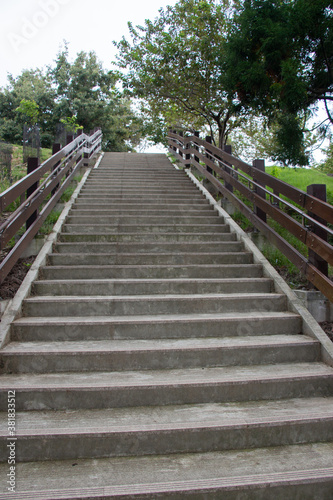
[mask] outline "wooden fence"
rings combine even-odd
[[[254,160],[253,165],[248,164],[195,135],[185,137],[181,134],[174,131],[169,133],[168,141],[171,153],[187,167],[193,166],[203,174],[217,189],[222,195],[235,205],[240,212],[258,229],[305,275],[308,280],[326,296],[333,303],[333,284],[327,275],[328,264],[333,265],[333,247],[327,240],[333,236],[333,207],[312,194],[310,189],[308,193],[298,189],[264,172],[264,160]],[[267,224],[267,216],[271,217],[308,247],[308,259],[304,256]],[[251,203],[244,203],[244,198]]]
[[[2,219],[0,225],[0,250],[6,249],[11,239],[16,237],[18,241],[7,254],[0,264],[0,284],[2,283],[10,271],[34,237],[62,195],[81,166],[89,163],[89,159],[101,149],[102,135],[101,130],[97,130],[91,135],[82,134],[57,152],[39,166],[37,158],[30,158],[28,162],[28,168],[31,172],[0,195],[0,210]],[[18,208],[13,212],[4,213],[13,202],[19,203]],[[18,232],[25,226],[26,230],[23,235],[18,239]]]

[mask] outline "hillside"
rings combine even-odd
[[[266,172],[283,181],[293,186],[306,192],[307,190],[307,186],[313,184],[326,184],[327,188],[327,201],[333,205],[333,177],[330,176],[315,169],[300,168],[276,167],[266,167]]]

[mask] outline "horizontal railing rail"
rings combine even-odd
[[[183,163],[184,167],[194,167],[208,179],[222,195],[226,198],[258,229],[305,275],[307,279],[325,295],[333,303],[333,283],[316,263],[322,260],[327,264],[333,265],[333,247],[326,239],[333,236],[333,230],[325,224],[333,224],[333,206],[272,176],[256,167],[257,161],[252,166],[196,136],[185,136],[170,131],[168,139],[170,152]],[[273,229],[265,220],[268,215],[308,247],[310,257],[313,253],[317,258],[311,260],[303,255]],[[241,198],[234,193],[234,189],[253,205],[251,209]],[[281,210],[281,206],[285,207],[288,212]]]
[[[46,218],[51,212],[81,166],[89,163],[89,159],[101,149],[102,139],[102,130],[97,130],[91,135],[82,134],[52,156],[32,172],[0,194],[0,201],[1,215],[4,220],[0,223],[0,250],[5,250],[10,240],[15,237],[20,229],[27,224],[25,232],[7,254],[0,264],[0,284],[2,283],[19,258],[35,236],[43,224]],[[20,199],[19,206],[15,211],[7,214],[3,218],[3,212],[18,199]],[[32,214],[36,214],[32,223],[27,223]],[[28,194],[29,190],[33,192]]]

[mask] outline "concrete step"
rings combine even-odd
[[[305,499],[330,500],[333,487],[333,469],[330,465],[333,449],[333,443],[315,443],[243,450],[136,457],[122,457],[98,459],[84,459],[74,460],[17,463],[18,473],[22,479],[15,493],[16,500],[58,500],[89,499],[124,500],[137,499],[154,500],[161,498],[168,500],[179,500],[187,498],[217,500],[237,500],[241,498],[261,500],[294,500],[298,498]],[[14,497],[5,484],[2,488],[2,500],[8,500]],[[8,463],[0,467],[4,477],[8,470]]]
[[[116,205],[109,207],[95,205],[96,208],[82,208],[79,206],[75,206],[71,209],[70,214],[77,217],[91,216],[118,216],[126,214],[126,216],[141,216],[145,217],[149,216],[160,217],[170,216],[171,217],[188,216],[190,212],[194,217],[198,216],[211,217],[216,217],[216,212],[208,207],[204,206],[198,209],[189,209],[187,205],[181,206],[181,209],[174,209],[164,208],[159,205],[153,207],[149,206],[137,205],[130,208],[127,206]]]
[[[262,266],[258,264],[229,264],[221,265],[201,263],[199,267],[197,264],[181,265],[160,265],[100,265],[70,265],[66,262],[64,266],[42,266],[40,269],[40,276],[44,279],[127,279],[163,279],[186,278],[225,278],[262,277]]]
[[[128,193],[152,194],[159,192],[162,194],[179,194],[179,195],[191,193],[198,194],[198,190],[194,183],[189,182],[187,178],[178,179],[176,178],[160,177],[149,181],[141,178],[133,178],[130,183],[128,180],[120,178],[95,180],[91,179],[81,188],[81,194],[92,193],[98,193],[99,191],[104,194],[108,194],[110,192],[115,193],[119,192],[121,194],[125,192]]]
[[[198,223],[192,224],[170,224],[166,223],[148,224],[140,224],[128,221],[128,223],[111,224],[70,224],[66,223],[62,228],[63,232],[72,233],[101,233],[105,234],[132,233],[144,233],[148,234],[155,233],[192,233],[196,232],[201,233],[210,233],[214,231],[218,233],[227,233],[231,231],[228,225],[221,223],[207,225]]]
[[[310,398],[265,402],[214,404],[143,408],[137,408],[48,412],[21,412],[16,414],[17,428],[17,438],[20,444],[17,450],[17,462],[49,460],[73,460],[85,458],[95,458],[131,456],[153,456],[174,453],[198,453],[259,448],[270,446],[313,443],[326,440],[333,441],[333,398]],[[3,413],[0,416],[0,440],[6,447],[7,441],[7,414]],[[7,456],[0,456],[3,462]]]
[[[321,350],[318,342],[304,336],[273,335],[263,336],[224,338],[208,338],[133,340],[124,340],[45,342],[12,342],[4,348],[1,354],[1,373],[55,373],[85,371],[104,371],[111,370],[115,371],[198,368],[202,368],[222,366],[242,366],[275,363],[308,362],[320,360]]]
[[[135,187],[138,182],[148,185],[153,184],[158,184],[164,186],[168,183],[172,186],[175,187],[182,185],[188,186],[190,184],[187,176],[184,172],[178,173],[179,172],[159,173],[156,175],[150,175],[143,179],[142,176],[135,175],[135,171],[132,170],[131,176],[117,175],[117,172],[111,172],[106,170],[101,174],[91,171],[89,178],[89,186],[92,186],[96,184],[101,186],[110,184],[114,186],[120,184],[127,186]]]
[[[216,212],[213,210],[207,210],[206,207],[201,209],[191,210],[185,205],[183,209],[176,210],[167,208],[163,209],[160,205],[158,209],[138,205],[133,208],[123,207],[119,205],[113,207],[97,208],[87,208],[73,207],[70,213],[71,216],[76,217],[83,217],[87,216],[92,217],[106,216],[111,217],[115,217],[124,216],[129,217],[133,216],[144,217],[151,217],[149,216],[158,217],[180,217],[189,216],[189,214],[194,217],[203,217],[210,218],[216,217]]]
[[[100,210],[107,209],[114,210],[120,208],[124,210],[128,210],[130,212],[143,209],[148,210],[151,214],[155,211],[163,211],[163,209],[177,212],[177,213],[186,211],[191,212],[203,211],[207,212],[212,211],[212,207],[203,199],[197,200],[193,204],[189,199],[185,202],[173,200],[169,200],[167,204],[162,204],[155,200],[150,199],[144,200],[136,200],[131,198],[131,200],[119,200],[115,201],[112,197],[106,204],[104,200],[103,204],[97,199],[99,198],[86,200],[84,198],[80,199],[77,199],[71,210],[81,209],[86,210],[92,209],[93,210]]]
[[[112,280],[108,279],[92,280],[46,280],[33,282],[32,295],[48,295],[52,296],[63,295],[92,296],[101,295],[137,295],[158,294],[182,294],[227,293],[231,290],[235,293],[270,293],[273,289],[273,284],[272,280],[265,278],[239,278],[235,279],[199,279],[195,280],[191,279],[155,280],[143,279],[139,280]]]
[[[192,207],[196,209],[204,207],[212,208],[203,197],[189,197],[185,199],[176,197],[176,198],[161,199],[151,198],[137,197],[134,195],[127,199],[127,198],[116,196],[104,197],[102,201],[98,196],[94,197],[93,196],[85,197],[78,197],[75,203],[75,206],[79,207],[90,206],[103,208],[115,206],[133,206],[144,207],[148,205],[152,207],[156,206],[160,207],[173,208],[186,205],[190,211]]]
[[[77,254],[81,253],[104,254],[126,254],[157,253],[161,254],[166,253],[175,253],[179,254],[186,253],[215,253],[219,252],[223,253],[238,252],[242,251],[244,247],[243,243],[238,241],[224,242],[204,241],[206,242],[179,242],[157,242],[144,242],[138,243],[132,242],[124,243],[114,242],[116,243],[96,242],[85,242],[85,246],[80,243],[57,243],[54,247],[54,253]]]
[[[29,342],[36,341],[93,341],[115,339],[122,340],[155,339],[202,338],[219,337],[217,338],[269,335],[298,335],[301,331],[301,319],[298,315],[288,312],[242,312],[234,313],[202,314],[194,313],[187,315],[120,316],[96,317],[20,317],[12,325],[12,340]]]
[[[185,214],[176,216],[172,216],[167,214],[162,216],[148,215],[129,215],[125,214],[117,215],[106,215],[100,214],[98,215],[85,216],[77,215],[70,215],[66,221],[66,225],[81,224],[85,224],[89,225],[94,224],[105,224],[120,225],[124,224],[141,225],[145,225],[149,224],[156,225],[162,225],[166,224],[170,225],[175,224],[184,224],[188,225],[193,224],[204,224],[208,227],[211,225],[224,224],[223,220],[216,215],[212,217]]]
[[[333,368],[321,363],[310,363],[290,363],[242,367],[192,368],[173,370],[156,370],[112,372],[72,372],[69,377],[67,373],[37,374],[4,374],[0,379],[0,411],[7,411],[7,395],[9,390],[16,392],[16,411],[29,410],[53,410],[92,409],[124,407],[215,403],[315,397],[333,397]]]
[[[197,265],[209,262],[212,264],[250,264],[253,260],[252,254],[248,252],[228,252],[214,253],[206,252],[196,253],[179,252],[175,253],[165,253],[111,254],[93,253],[87,254],[83,253],[75,254],[58,254],[56,253],[50,254],[48,259],[50,264],[55,266],[64,265],[72,266],[89,265],[152,265],[156,264],[163,265]]]
[[[23,313],[27,316],[113,316],[122,315],[187,314],[194,312],[205,314],[214,313],[250,311],[283,311],[286,307],[286,300],[284,295],[278,294],[261,294],[257,293],[245,294],[230,294],[176,295],[104,296],[95,296],[85,297],[69,296],[55,297],[49,296],[28,298],[23,303]]]
[[[111,180],[105,179],[105,182],[95,181],[94,182],[90,179],[88,185],[84,186],[81,191],[81,194],[91,193],[102,194],[115,193],[119,192],[144,193],[153,194],[157,192],[164,194],[180,194],[193,193],[197,194],[197,190],[196,186],[185,179],[181,180],[175,179],[167,180],[169,179],[153,180],[150,182],[145,182],[141,180],[134,180],[130,184],[123,180],[116,180],[118,179]]]
[[[61,233],[59,236],[58,241],[63,242],[90,242],[88,241],[105,242],[156,242],[191,242],[222,241],[237,241],[235,233],[228,232],[222,233],[183,233],[165,233],[161,232],[155,233],[124,233],[118,232],[117,234],[91,233],[84,233],[75,232],[71,233]]]
[[[202,195],[199,191],[192,193],[179,193],[181,194],[173,193],[160,193],[156,191],[149,193],[144,191],[140,192],[135,192],[131,193],[126,191],[122,192],[116,191],[114,193],[110,192],[103,195],[101,195],[98,193],[83,193],[79,194],[78,198],[79,200],[84,199],[89,201],[91,199],[98,199],[100,204],[107,203],[109,199],[114,201],[119,200],[138,200],[138,201],[151,199],[157,201],[161,204],[169,202],[171,199],[178,203],[183,203],[188,201],[191,203],[195,203],[196,200],[202,200]]]

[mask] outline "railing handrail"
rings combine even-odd
[[[91,136],[87,135],[83,133],[73,140],[72,142],[65,146],[42,163],[38,168],[15,183],[2,193],[0,195],[0,213],[4,211],[8,206],[20,196],[26,192],[28,188],[41,179],[47,171],[51,171],[54,166],[60,161],[65,158],[67,159],[69,155],[74,153],[78,149],[82,148],[85,144],[94,143],[100,139],[102,133],[99,129]]]
[[[333,302],[333,282],[319,270],[274,230],[235,195],[226,185],[236,189],[259,209],[271,217],[284,227],[328,263],[333,265],[333,247],[324,239],[313,231],[311,227],[306,227],[305,220],[331,236],[333,231],[322,222],[333,222],[333,207],[329,204],[284,182],[277,179],[257,168],[252,166],[196,136],[190,136],[184,137],[173,132],[169,132],[169,146],[172,153],[182,162],[185,167],[194,166],[228,199],[260,230],[286,255],[288,259],[296,265],[315,286],[323,292],[326,297]],[[271,199],[286,205],[302,217],[302,224],[279,208],[271,203]],[[310,212],[310,215],[306,213],[280,197],[280,195],[285,196]],[[224,180],[225,186],[213,174],[213,172]],[[248,187],[239,181],[239,177],[248,182]],[[274,189],[274,194],[266,189],[266,185]],[[249,178],[238,171],[241,170],[253,178]],[[321,217],[323,221],[317,221],[315,215]],[[267,193],[270,198],[266,200]],[[201,165],[200,160],[205,164]]]
[[[169,137],[176,139],[180,142],[181,139],[185,147],[190,143],[202,146],[208,149],[215,155],[220,156],[226,162],[239,168],[252,177],[256,177],[258,181],[264,183],[284,196],[285,196],[299,205],[303,208],[312,212],[321,217],[333,225],[333,206],[281,180],[274,177],[267,173],[262,171],[238,158],[224,151],[202,139],[195,136],[189,136],[183,137],[171,132],[170,131]],[[186,150],[182,152],[186,155]]]
[[[21,197],[21,205],[0,225],[0,249],[4,249],[8,242],[27,221],[32,214],[36,212],[46,200],[47,196],[51,194],[51,198],[47,201],[34,221],[0,264],[0,283],[2,283],[25,249],[32,240],[72,179],[78,168],[101,149],[102,135],[101,130],[97,130],[90,136],[82,133],[70,143],[53,155],[32,172],[12,186],[0,195],[0,203],[1,213],[17,198]],[[36,189],[34,185],[49,171],[50,173]],[[26,193],[29,188],[35,189],[26,199]],[[60,186],[62,178],[64,180]]]

